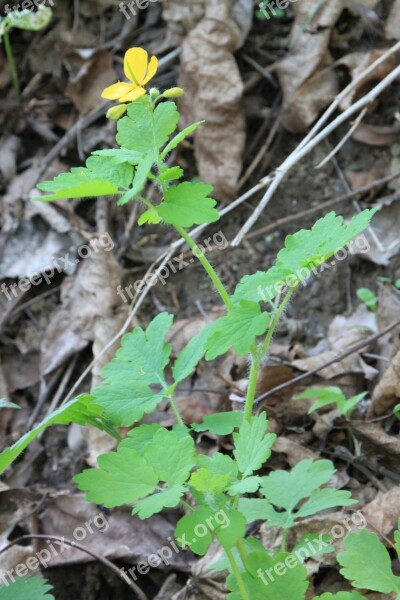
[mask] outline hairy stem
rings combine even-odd
[[[180,425],[184,427],[185,427],[185,425],[181,416],[178,408],[174,400],[172,395],[169,396],[170,403],[178,423]]]
[[[251,365],[249,379],[244,410],[244,419],[249,422],[250,422],[252,416],[257,384],[258,379],[260,370],[260,361],[257,349],[254,343],[251,353]]]
[[[224,548],[226,554],[237,582],[242,599],[243,600],[250,600],[249,596],[246,590],[242,577],[234,556],[230,549]]]
[[[175,226],[176,230],[185,241],[192,251],[194,255],[202,265],[216,288],[220,296],[228,310],[233,309],[233,304],[228,293],[216,272],[200,248],[183,228],[179,226]]]
[[[11,46],[8,29],[4,33],[4,46],[11,73],[13,83],[18,99],[20,98],[20,85],[17,71]]]

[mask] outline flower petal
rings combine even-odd
[[[101,95],[104,98],[111,100],[115,100],[119,99],[130,91],[131,91],[134,86],[132,84],[123,82],[118,82],[104,89]]]
[[[144,85],[153,78],[156,73],[158,66],[158,60],[154,55],[149,62],[147,74],[145,78],[142,82],[142,85]]]
[[[124,62],[124,71],[126,78],[138,85],[142,85],[143,80],[146,75],[148,63],[148,55],[147,51],[139,47],[135,47],[130,49],[125,53]]]
[[[136,87],[120,98],[120,102],[132,102],[136,100],[145,95],[146,91],[144,88],[139,86],[140,87]]]

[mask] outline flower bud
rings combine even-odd
[[[167,90],[163,93],[163,96],[166,98],[176,98],[180,97],[184,95],[184,91],[182,88],[178,87],[174,87]]]
[[[157,99],[160,95],[160,93],[158,89],[156,88],[151,88],[149,92],[149,95],[152,100],[153,100]]]
[[[127,105],[125,104],[122,104],[111,107],[107,112],[106,115],[107,118],[112,120],[116,120],[123,116],[127,110]]]

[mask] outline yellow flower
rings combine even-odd
[[[158,60],[154,55],[149,62],[147,51],[139,47],[135,47],[128,50],[125,55],[124,60],[124,72],[126,77],[132,83],[120,82],[116,83],[106,88],[102,93],[102,97],[111,100],[119,100],[119,102],[132,102],[145,95],[146,91],[144,87],[154,76],[157,70],[158,64]]]

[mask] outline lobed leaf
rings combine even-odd
[[[209,185],[202,183],[197,183],[186,182],[173,186],[171,186],[165,194],[164,201],[156,208],[159,215],[166,223],[177,226],[186,227],[190,227],[194,225],[199,225],[217,221],[220,217],[218,211],[214,208],[217,202],[209,196],[213,188]]]
[[[265,413],[261,413],[260,415],[251,417],[251,422],[243,421],[238,433],[234,433],[233,436],[235,446],[234,453],[239,470],[245,478],[250,475],[255,471],[258,470],[270,456],[272,446],[276,439],[276,435],[271,433],[266,434],[268,423]]]
[[[33,576],[31,577],[19,577],[8,585],[4,585],[0,586],[0,600],[54,600],[54,595],[47,593],[52,590],[52,586],[47,583],[41,576]]]

